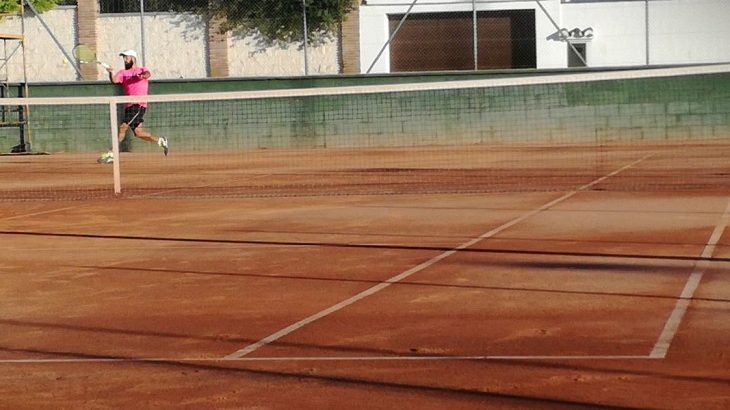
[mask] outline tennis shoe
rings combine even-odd
[[[169,149],[168,148],[168,142],[166,138],[160,137],[158,140],[158,144],[161,148],[162,147],[164,155],[167,156],[168,154]]]
[[[107,164],[115,162],[114,161],[114,159],[113,152],[110,151],[103,154],[97,159],[97,163],[103,164]]]

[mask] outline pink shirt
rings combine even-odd
[[[146,67],[134,67],[132,68],[119,71],[115,76],[115,81],[121,83],[125,95],[132,96],[146,96],[148,93],[149,83],[148,79],[139,78],[138,75],[149,71]],[[143,107],[147,107],[147,101],[141,101],[136,103]],[[125,107],[132,105],[132,103],[127,103]]]

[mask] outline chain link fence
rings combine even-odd
[[[166,54],[170,43],[160,44],[158,32],[178,28],[182,28],[182,37],[194,44],[202,41],[208,60],[207,76],[216,75],[215,61],[211,61],[211,52],[218,52],[220,58],[228,59],[223,76],[266,76],[328,74],[337,74],[339,70],[337,63],[337,33],[329,33],[313,44],[309,44],[308,37],[303,34],[307,32],[307,3],[315,0],[293,0],[285,12],[289,14],[287,25],[293,31],[282,38],[271,39],[256,29],[237,27],[233,28],[227,27],[225,17],[206,15],[208,0],[99,0],[99,10],[101,17],[125,16],[128,20],[127,29],[137,26],[139,30],[138,43],[142,61],[153,60],[156,55]],[[264,15],[263,10],[268,5],[255,1],[239,2],[241,11],[253,15]],[[195,32],[194,27],[205,26],[205,32]],[[178,51],[186,52],[185,45],[180,45]],[[187,56],[195,60],[197,56],[191,54]]]
[[[730,34],[724,21],[730,14],[730,3],[726,0],[638,0],[627,2],[608,0],[536,0],[526,1],[458,0],[444,1],[414,0],[368,0],[360,2],[359,15],[361,31],[367,38],[360,41],[361,66],[364,73],[505,69],[551,69],[587,67],[602,68],[614,67],[721,63],[730,62],[730,43],[724,41]]]
[[[163,12],[172,11],[175,9],[175,5],[180,3],[179,1],[169,0],[109,0],[103,1],[103,0],[99,2],[100,8],[100,13],[139,13],[144,11],[151,12]]]
[[[367,72],[405,72],[531,68],[537,68],[536,25],[536,10],[484,10],[485,2],[469,0],[447,2],[452,6],[445,11],[434,11],[444,6],[422,1],[414,0],[404,13],[404,2],[381,2],[373,7],[388,7],[385,16],[388,28],[388,38],[378,40],[381,50],[368,66],[361,65],[361,70]],[[237,43],[246,42],[253,47],[243,56],[229,56],[234,74],[247,75],[281,75],[286,71],[271,67],[265,73],[263,58],[286,60],[288,74],[336,74],[342,72],[342,32],[330,32],[323,36],[302,36],[308,29],[308,11],[316,0],[290,0],[282,12],[289,13],[289,27],[297,27],[301,32],[289,36],[297,40],[275,41],[253,30],[242,32],[233,30],[232,35]],[[191,10],[199,0],[100,0],[100,14],[105,15],[139,15],[140,46],[143,62],[148,55],[154,55],[155,39],[150,33],[150,17],[159,13],[179,13],[183,10]],[[240,6],[259,10],[240,10],[254,15],[272,2],[237,2]],[[377,30],[359,30],[368,37],[377,38]],[[334,48],[328,52],[317,48],[334,41]],[[249,66],[248,70],[237,72],[236,67]],[[363,0],[358,7],[371,7]],[[294,65],[299,67],[296,73],[290,71]],[[329,64],[321,58],[331,58]]]
[[[85,30],[74,6],[96,7],[95,45],[100,61],[117,62],[119,50],[136,49],[142,63],[154,69],[157,79],[187,79],[213,77],[279,77],[309,75],[514,69],[537,69],[719,63],[730,61],[730,43],[722,40],[730,34],[723,18],[730,12],[730,3],[724,0],[704,0],[693,2],[678,0],[638,0],[630,2],[579,0],[439,0],[124,0],[61,0],[57,8],[42,14],[61,47],[51,42],[34,15],[28,14],[27,23],[29,81],[67,81],[81,78],[58,49],[70,50],[82,40],[78,34]],[[348,3],[347,12],[337,15],[346,22],[333,24],[328,32],[304,34],[316,27],[323,9]],[[20,32],[19,25],[10,18],[0,19],[0,33]],[[10,79],[22,78],[19,63],[9,61]],[[212,3],[222,12],[211,20],[205,12]],[[253,24],[241,24],[249,18],[259,18]],[[102,71],[97,77],[84,79],[105,79]],[[238,19],[226,26],[226,18]]]
[[[0,16],[0,33],[12,34],[11,38],[0,41],[0,47],[5,46],[4,58],[0,67],[3,82],[97,80],[105,80],[106,72],[83,66],[71,56],[71,50],[80,43],[95,49],[98,60],[115,66],[119,65],[119,51],[131,49],[137,50],[140,62],[152,68],[157,79],[193,79],[211,77],[283,77],[307,75],[336,75],[341,73],[341,45],[337,24],[328,32],[316,31],[318,15],[314,0],[294,0],[280,3],[288,5],[285,10],[269,9],[274,2],[247,0],[233,2],[221,1],[218,7],[229,7],[217,15],[206,15],[208,0],[58,0],[55,7],[42,9],[27,5],[23,18],[19,13]],[[238,17],[239,5],[246,14],[230,26],[226,26],[226,17]],[[248,15],[261,17],[253,24],[240,24]],[[25,48],[20,48],[14,38],[25,38]],[[313,25],[316,29],[307,37],[303,33]],[[282,32],[275,32],[280,25],[286,29]],[[0,1],[0,13],[4,10]]]
[[[389,49],[390,70],[396,72],[439,71],[454,70],[477,70],[507,68],[536,68],[535,14],[531,11],[519,10],[475,11],[435,12],[418,12],[410,14],[388,14],[388,23],[390,36],[387,45]]]

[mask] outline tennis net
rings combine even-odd
[[[408,84],[149,96],[144,128],[170,141],[170,155],[165,157],[156,145],[128,136],[114,165],[96,164],[96,158],[110,147],[124,104],[134,101],[128,96],[4,99],[5,107],[29,106],[33,149],[52,153],[47,156],[0,156],[0,199],[60,199],[120,197],[294,196],[305,195],[458,193],[504,191],[561,191],[578,189],[621,168],[621,172],[588,187],[599,190],[730,190],[730,83],[730,65],[590,72],[549,73],[507,78]]]

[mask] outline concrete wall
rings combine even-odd
[[[155,14],[150,16],[145,16],[145,58],[141,63],[150,68],[155,78],[201,78],[207,76],[206,51],[206,27],[202,17],[190,15]],[[122,59],[117,55],[121,50],[134,49],[141,53],[140,17],[131,15],[103,15],[99,18],[98,37],[98,57],[112,63],[114,67],[122,68]],[[102,73],[100,78],[107,78]]]
[[[145,124],[150,131],[174,139],[175,152],[238,149],[312,147],[370,147],[436,145],[442,144],[579,143],[599,144],[617,141],[687,141],[703,139],[724,140],[730,134],[730,73],[606,81],[502,86],[417,92],[358,95],[330,95],[207,102],[170,103],[158,102],[152,103]],[[106,105],[33,107],[32,119],[34,150],[50,152],[98,152],[106,149],[110,127]],[[17,132],[0,130],[0,146],[10,147],[17,142]],[[157,149],[152,144],[134,142],[134,151]],[[368,83],[372,78],[360,78],[361,83]]]
[[[147,13],[144,20],[145,54],[143,63],[151,69],[155,79],[195,79],[208,77],[210,70],[207,54],[208,41],[207,26],[201,17],[187,14],[157,13]],[[300,44],[284,46],[263,46],[252,37],[243,38],[229,34],[228,67],[230,76],[295,76],[304,74],[304,59]],[[27,70],[27,82],[75,81],[78,77],[72,66],[66,62],[63,54],[46,31],[36,17],[26,16],[25,23]],[[120,51],[132,48],[142,53],[140,17],[134,14],[100,15],[96,24],[97,54],[99,59],[121,69]],[[69,54],[78,41],[76,7],[62,6],[41,15]],[[311,45],[309,49],[309,75],[339,74],[339,38],[335,37],[318,46]],[[17,53],[9,62],[7,79],[12,82],[21,82],[23,78],[21,53]],[[20,17],[5,17],[0,22],[0,33],[21,34]],[[100,69],[95,79],[106,80],[107,74]],[[8,48],[12,48],[17,42],[7,41]]]
[[[77,77],[73,68],[69,65],[60,49],[55,46],[51,37],[36,18],[25,18],[25,25],[25,57],[27,61],[27,79],[38,81],[74,81]],[[45,21],[61,43],[70,54],[77,40],[76,23],[76,8],[59,8],[43,15]],[[12,82],[22,81],[23,75],[22,53],[18,50],[16,54],[9,58],[6,73],[3,68],[2,76]],[[0,22],[0,33],[7,34],[22,34],[20,17],[5,17]],[[17,47],[19,41],[5,41],[5,46],[9,52]]]
[[[230,33],[229,48],[230,76],[282,76],[305,75],[304,52],[301,44],[292,44],[281,46],[262,46],[255,36],[250,36],[242,38]],[[339,40],[335,37],[325,40],[322,45],[313,46],[308,47],[308,75],[335,74],[339,73]]]

